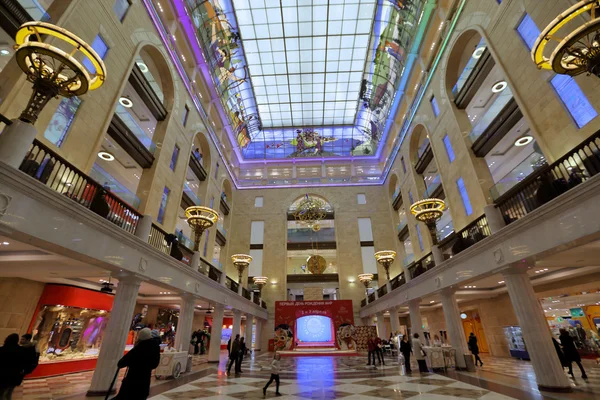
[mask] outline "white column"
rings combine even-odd
[[[226,287],[227,283],[227,278],[226,269],[224,269],[222,270],[221,271],[220,281],[221,285],[222,285]]]
[[[374,289],[374,299],[377,300],[378,298],[378,292],[379,286],[378,283]]]
[[[484,212],[488,222],[488,225],[492,234],[494,234],[504,227],[506,223],[505,222],[499,209],[495,205],[491,204],[484,207]]]
[[[378,337],[379,337],[383,339],[387,339],[386,331],[385,327],[384,318],[383,312],[381,312],[376,314],[377,320],[377,329]]]
[[[243,288],[242,281],[243,280],[239,279],[238,284],[238,295],[242,296],[242,290]]]
[[[224,309],[223,305],[216,303],[214,309],[212,323],[210,343],[208,355],[208,363],[219,363],[220,354],[221,338],[223,321]]]
[[[441,250],[438,245],[433,245],[431,248],[432,253],[435,265],[437,266],[441,264],[445,261]]]
[[[34,139],[35,139],[37,132],[36,128],[31,124],[15,119],[10,126],[5,127],[0,137],[0,160],[5,163],[15,168],[18,168],[24,160]],[[40,158],[37,162],[41,162]]]
[[[151,215],[144,214],[140,220],[138,221],[135,233],[135,236],[139,238],[145,242],[148,242],[151,231],[153,221]]]
[[[200,272],[204,274],[204,272],[200,267],[200,261],[201,257],[199,251],[194,251],[192,257],[191,261],[191,265],[190,265],[192,269]],[[210,270],[206,270],[206,275],[208,275]]]
[[[440,295],[443,309],[447,332],[452,346],[456,351],[456,364],[457,368],[466,368],[467,364],[464,357],[472,357],[468,349],[465,335],[461,319],[460,318],[460,313],[453,289],[443,289]]]
[[[256,351],[260,351],[261,349],[261,342],[263,322],[262,320],[257,318],[256,320],[255,337],[255,346],[254,350]]]
[[[398,311],[397,308],[392,308],[389,310],[390,314],[390,321],[392,333],[395,335],[396,333],[400,331],[400,327]]]
[[[233,320],[232,337],[232,341],[234,340],[236,335],[241,334],[241,311],[237,310],[233,310],[234,317]]]
[[[524,264],[521,268],[514,267],[502,272],[511,301],[522,331],[524,341],[531,359],[539,388],[544,390],[559,391],[570,389],[570,384],[562,368],[551,338],[551,333],[542,308],[535,294]]]
[[[252,347],[252,334],[253,320],[253,316],[248,314],[246,314],[246,323],[244,337],[245,337],[245,341],[247,348],[251,349]]]
[[[141,281],[138,277],[121,275],[116,277],[119,281],[114,299],[112,308],[107,326],[103,338],[96,366],[88,393],[91,396],[100,396],[106,394],[117,370],[117,363],[123,356],[139,289]]]
[[[419,307],[421,298],[411,300],[408,304],[411,324],[411,338],[412,340],[412,334],[418,333],[421,340],[423,340],[422,327],[422,319]]]
[[[189,294],[184,294],[181,298],[180,312],[174,346],[179,351],[189,351],[195,307],[195,298]]]

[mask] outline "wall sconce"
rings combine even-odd
[[[350,277],[349,279],[348,277],[348,282],[351,283],[355,283],[356,281],[354,277]]]

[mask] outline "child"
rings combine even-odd
[[[270,379],[266,385],[263,389],[263,393],[266,398],[266,391],[270,384],[275,380],[276,384],[276,396],[283,396],[279,391],[280,379],[279,380],[280,362],[280,354],[276,352],[273,360],[271,364],[271,375]]]

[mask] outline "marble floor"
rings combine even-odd
[[[484,366],[473,373],[452,371],[436,373],[406,375],[395,357],[387,357],[385,366],[379,365],[375,368],[366,366],[366,357],[337,357],[307,356],[281,358],[281,399],[331,399],[335,398],[372,400],[376,398],[438,400],[480,399],[484,400],[517,399],[600,400],[600,366],[594,362],[585,362],[589,378],[586,382],[577,377],[571,380],[574,391],[570,393],[540,393],[537,389],[534,372],[529,362],[503,358],[483,357]],[[242,366],[243,374],[226,376],[226,353],[222,353],[220,364],[208,364],[205,359],[195,359],[193,371],[178,379],[164,380],[153,379],[151,389],[151,400],[200,399],[204,400],[223,399],[228,400],[263,399],[262,389],[270,375],[270,363],[272,354],[267,353],[246,359]],[[25,381],[15,392],[13,399],[70,399],[74,400],[93,399],[85,396],[92,372],[85,372],[58,377]],[[267,398],[276,398],[274,382],[267,391]],[[413,359],[413,371],[419,371]]]

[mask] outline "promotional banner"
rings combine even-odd
[[[354,326],[354,320],[352,304],[352,300],[325,300],[323,301],[279,301],[275,303],[275,350],[290,350],[294,348],[299,340],[320,343],[334,341],[336,348],[343,350],[356,350],[356,330]]]

